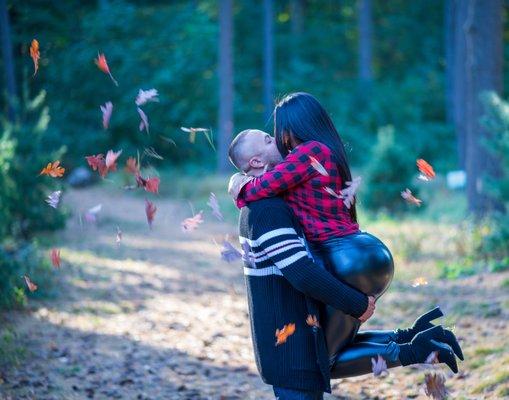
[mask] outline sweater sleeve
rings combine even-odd
[[[318,175],[318,171],[312,166],[310,156],[319,159],[323,158],[325,153],[330,153],[330,150],[324,145],[315,141],[309,141],[301,144],[290,152],[283,161],[276,165],[273,169],[254,179],[246,183],[242,188],[236,201],[237,207],[242,208],[246,203],[258,200],[263,198],[276,196]]]
[[[332,274],[316,265],[309,256],[294,227],[295,223],[291,215],[291,210],[287,207],[278,206],[271,209],[269,214],[260,212],[253,216],[253,235],[256,248],[253,250],[257,256],[270,259],[292,286],[307,295],[346,313],[356,318],[360,317],[366,310],[368,306],[368,299],[366,295],[335,278]]]

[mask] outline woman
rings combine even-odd
[[[276,144],[284,160],[270,171],[246,183],[237,195],[237,207],[241,207],[248,202],[271,196],[282,195],[301,223],[314,259],[318,265],[328,270],[340,280],[377,299],[386,291],[393,277],[393,259],[387,247],[373,235],[359,230],[354,197],[348,203],[339,194],[352,179],[343,143],[332,121],[325,110],[314,97],[306,93],[295,93],[287,96],[279,102],[274,111],[274,124]],[[458,372],[452,349],[462,358],[461,350],[453,333],[430,323],[441,312],[433,310],[418,319],[419,323],[407,331],[367,331],[363,333],[365,341],[354,341],[361,322],[339,310],[326,306],[322,323],[327,341],[331,366],[347,362],[351,365],[356,357],[364,367],[367,353],[386,355],[392,366],[423,362],[432,351],[437,351],[440,361],[446,362],[453,371]],[[349,351],[346,358],[339,355],[348,346]]]

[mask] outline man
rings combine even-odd
[[[323,332],[319,325],[319,314],[320,302],[330,305],[365,322],[375,310],[374,300],[338,280],[327,271],[315,265],[308,254],[301,226],[286,203],[279,196],[253,202],[242,208],[239,219],[240,241],[244,251],[244,272],[246,280],[252,337],[257,367],[264,382],[272,386],[277,399],[323,399],[323,392],[331,392],[328,356]],[[282,159],[273,138],[266,133],[258,130],[248,130],[240,133],[232,142],[229,151],[230,161],[248,176],[258,176]]]

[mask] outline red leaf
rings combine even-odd
[[[146,204],[145,209],[147,220],[148,223],[150,228],[152,228],[152,224],[154,219],[155,214],[157,210],[156,206],[153,203],[146,199]]]
[[[189,232],[193,231],[197,228],[199,224],[203,223],[203,211],[200,211],[199,213],[192,217],[186,219],[181,223],[181,227],[182,231],[186,233]]]
[[[60,250],[53,248],[51,251],[50,256],[52,264],[57,268],[60,268],[61,265]]]

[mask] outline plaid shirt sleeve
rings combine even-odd
[[[252,202],[263,198],[276,196],[318,175],[318,171],[311,165],[310,155],[319,160],[323,157],[324,146],[329,151],[327,147],[316,141],[309,141],[301,144],[293,149],[282,162],[276,165],[273,169],[254,179],[246,183],[242,188],[236,201],[237,207],[241,208],[249,202]]]

